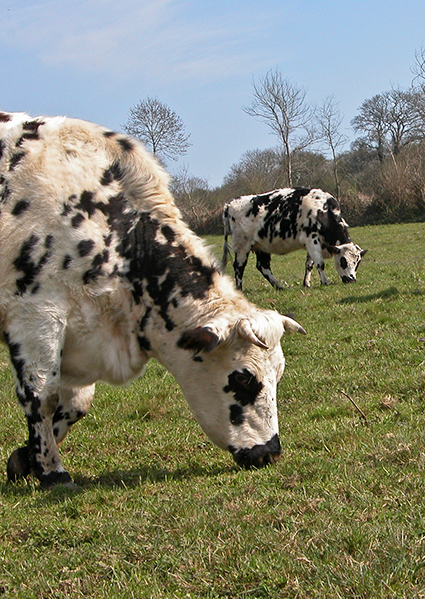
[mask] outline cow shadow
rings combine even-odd
[[[379,291],[375,293],[362,296],[349,296],[338,301],[339,304],[347,304],[366,303],[382,299],[390,299],[398,297],[400,293],[396,287],[393,286],[386,289]]]
[[[89,477],[72,471],[73,483],[70,485],[58,485],[47,491],[42,491],[40,496],[43,504],[64,501],[71,496],[84,493],[95,488],[103,488],[107,489],[124,488],[134,489],[141,486],[145,483],[159,483],[169,481],[183,481],[198,478],[212,478],[225,474],[235,473],[241,469],[235,465],[221,466],[220,465],[209,467],[196,464],[177,468],[175,470],[158,467],[147,466],[128,470],[117,470],[107,471],[97,476]],[[41,491],[37,480],[32,477],[14,483],[8,482],[0,483],[0,495],[11,495],[25,497],[31,496],[34,492]]]
[[[222,466],[209,467],[198,465],[180,467],[174,470],[158,467],[141,467],[136,469],[126,470],[114,470],[109,472],[105,472],[96,477],[86,477],[83,475],[74,474],[74,483],[83,490],[95,486],[100,486],[106,488],[124,487],[135,488],[144,483],[158,483],[168,481],[182,481],[197,478],[207,478],[238,471],[237,465]]]

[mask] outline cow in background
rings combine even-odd
[[[255,252],[257,259],[256,267],[275,288],[283,289],[271,271],[271,254],[283,255],[302,248],[307,249],[307,255],[304,285],[310,287],[311,268],[315,265],[319,273],[321,283],[327,285],[328,281],[324,271],[324,259],[334,256],[336,269],[344,283],[355,282],[357,269],[366,251],[351,241],[348,231],[348,226],[342,217],[339,204],[333,196],[319,189],[285,188],[258,195],[248,195],[229,201],[223,209],[224,239],[222,270],[226,266],[230,250],[228,236],[232,238],[231,244],[235,257],[233,264],[237,288],[242,289],[243,275],[250,251]]]

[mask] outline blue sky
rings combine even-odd
[[[183,120],[192,145],[185,157],[167,165],[171,173],[184,164],[191,174],[207,179],[211,186],[220,185],[232,165],[239,161],[244,151],[275,146],[277,142],[266,126],[243,112],[242,107],[250,104],[253,78],[259,79],[270,69],[278,68],[293,84],[306,89],[308,103],[319,104],[332,95],[344,116],[343,131],[353,139],[350,123],[363,101],[394,86],[406,89],[411,83],[416,51],[425,45],[425,1],[421,0],[197,0],[2,0],[0,7],[0,109],[48,115],[64,114],[94,121],[118,131],[126,121],[129,108],[148,96],[154,96],[171,107]]]

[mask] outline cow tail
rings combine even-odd
[[[223,253],[221,261],[221,271],[224,272],[228,261],[229,256],[231,252],[231,247],[228,241],[228,236],[231,235],[231,231],[229,218],[228,211],[228,205],[226,204],[224,208],[223,214],[224,236]]]

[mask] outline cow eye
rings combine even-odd
[[[235,376],[235,380],[241,385],[245,387],[248,385],[252,377],[250,375],[243,373],[236,373]]]

